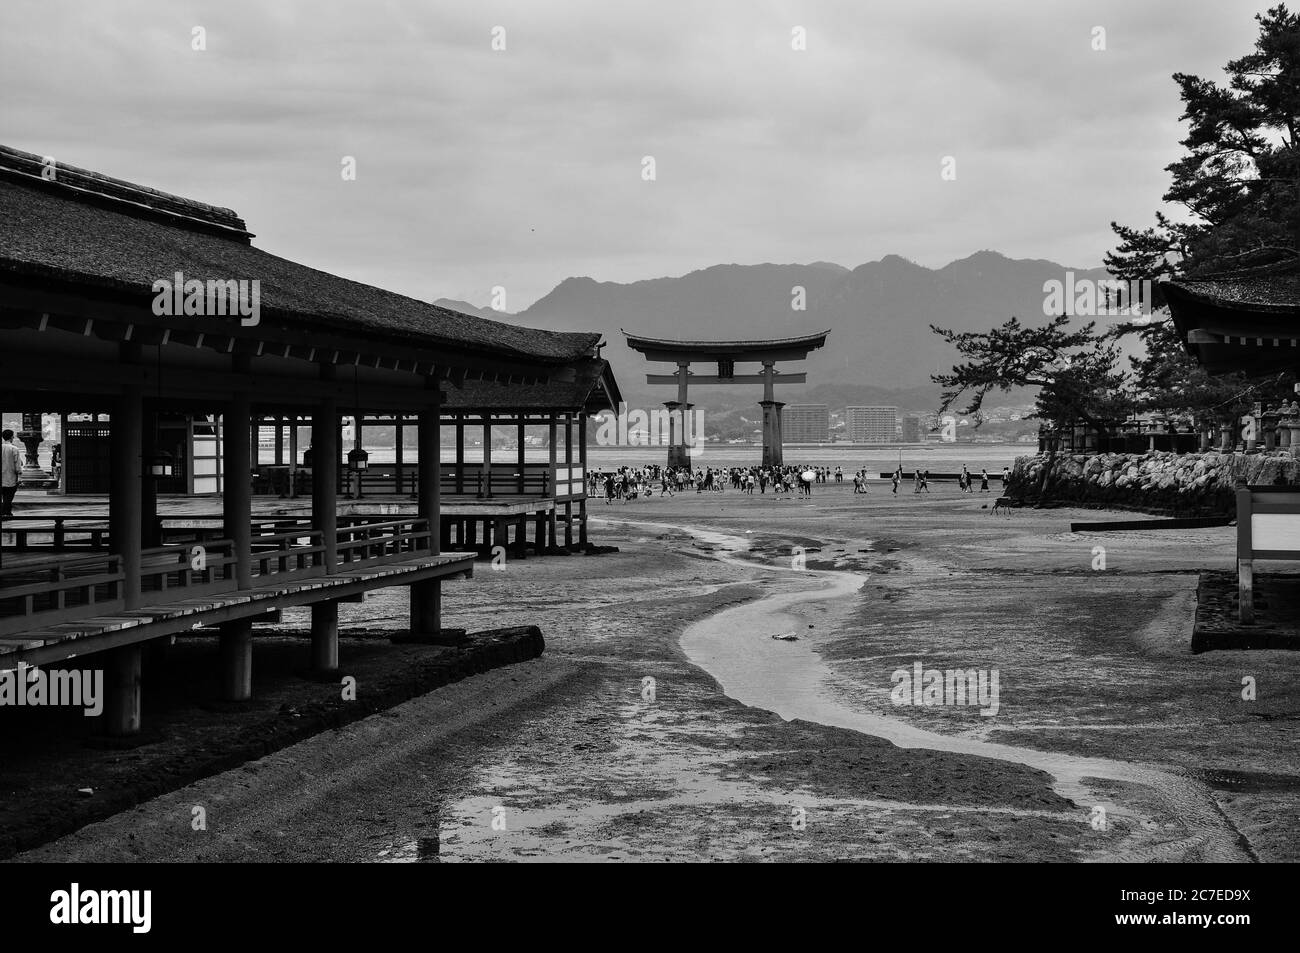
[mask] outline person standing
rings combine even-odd
[[[0,516],[13,516],[13,504],[22,470],[22,454],[12,442],[15,435],[13,429],[4,429],[0,434],[0,487]]]
[[[981,472],[981,492],[989,492],[989,477],[986,467]]]

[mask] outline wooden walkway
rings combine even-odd
[[[251,618],[283,608],[306,605],[329,599],[346,599],[371,590],[473,573],[474,553],[447,553],[438,555],[425,555],[357,570],[301,578],[268,576],[266,583],[250,589],[227,591],[196,598],[119,611],[107,616],[84,618],[0,639],[0,668],[8,668],[22,662],[37,666],[230,621]]]

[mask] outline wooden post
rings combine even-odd
[[[235,391],[226,407],[223,424],[223,535],[232,542],[232,554],[235,560],[236,589],[246,590],[252,587],[251,521],[251,472],[257,429],[254,425],[247,391]],[[251,697],[252,642],[252,622],[246,618],[222,623],[219,627],[219,646],[223,698],[232,701],[242,701]],[[238,375],[249,371],[249,357],[237,354],[232,361],[232,370]]]
[[[322,534],[324,548],[323,561],[327,573],[336,573],[338,557],[337,492],[337,473],[339,457],[337,399],[330,397],[319,401],[312,417],[312,528]],[[320,377],[321,381],[333,381],[336,377],[336,370],[333,364],[320,364]]]
[[[418,515],[429,523],[430,536],[427,544],[430,553],[435,555],[441,553],[440,496],[440,380],[433,374],[425,382],[428,400],[418,415]],[[410,585],[410,629],[413,634],[437,637],[441,632],[441,579],[429,579]]]
[[[545,512],[539,509],[535,515],[535,551],[538,556],[542,555],[546,550],[546,525]]]
[[[455,421],[456,435],[456,492],[458,496],[464,494],[465,472],[465,426],[464,415],[458,414]]]
[[[549,464],[549,480],[551,487],[551,497],[553,501],[557,494],[557,482],[555,478],[557,466],[557,422],[556,415],[552,413],[548,422]],[[557,548],[557,528],[556,523],[557,515],[555,506],[554,502],[547,512],[548,532],[548,548],[553,549]]]
[[[273,419],[275,428],[274,441],[274,461],[277,466],[284,465],[284,417],[281,415],[275,415]]]
[[[395,493],[401,495],[404,490],[404,414],[395,414],[394,436],[395,458]]]
[[[492,498],[491,473],[492,438],[492,418],[490,414],[485,414],[483,426],[483,448],[481,470],[482,491],[479,495],[486,498]]]
[[[226,408],[224,427],[226,438],[224,442],[223,527],[223,537],[232,541],[237,589],[249,589],[252,584],[251,537],[251,475],[250,448],[251,414],[248,392],[234,392]],[[234,363],[236,372],[247,369],[247,357],[236,356]]]
[[[322,674],[334,673],[338,670],[339,656],[338,627],[338,600],[328,600],[311,604],[311,667],[314,672]]]
[[[517,458],[518,464],[517,491],[519,495],[523,495],[525,491],[525,426],[521,412],[517,427]]]
[[[110,737],[128,736],[138,733],[141,725],[141,645],[135,644],[113,649],[107,653],[105,715],[105,731]]]
[[[1252,499],[1250,489],[1245,486],[1239,486],[1236,492],[1237,514],[1237,556],[1239,611],[1239,621],[1243,624],[1254,624],[1253,592],[1253,569],[1252,508]]]
[[[219,650],[223,698],[228,701],[242,701],[251,698],[252,676],[252,623],[248,618],[222,623],[219,627]]]
[[[573,438],[572,413],[566,413],[564,425],[565,441],[565,463],[569,470],[570,477],[572,476],[573,454]],[[571,501],[565,501],[565,547],[571,549],[573,545],[573,506]]]
[[[62,455],[62,463],[60,467],[58,491],[60,495],[66,495],[67,489],[67,481],[66,477],[68,468],[67,446],[67,432],[68,416],[66,411],[60,413],[60,443]]]
[[[143,415],[141,438],[141,541],[144,549],[162,546],[161,529],[157,516],[157,479],[152,475],[151,468],[152,462],[158,451],[158,437],[159,407],[154,401],[150,401]]]
[[[289,442],[289,498],[297,498],[297,472],[299,456],[298,449],[298,431],[299,417],[295,414],[290,419]]]
[[[579,463],[582,473],[582,495],[579,501],[579,545],[584,548],[588,545],[587,510],[587,498],[586,489],[589,484],[588,469],[588,452],[586,420],[584,414],[578,414]]]
[[[143,420],[142,388],[138,383],[123,384],[122,391],[113,408],[110,435],[110,492],[109,497],[111,550],[120,556],[124,579],[121,596],[127,609],[137,608],[141,603],[142,538],[141,534],[142,516],[143,446],[142,442]],[[130,342],[120,345],[120,359],[123,363],[139,364],[141,355],[140,345]]]

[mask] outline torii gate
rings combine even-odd
[[[776,361],[800,361],[806,359],[809,352],[822,347],[830,330],[819,333],[791,338],[741,341],[689,341],[652,338],[624,332],[629,347],[645,355],[648,361],[676,363],[678,369],[672,374],[647,374],[649,384],[678,384],[677,400],[664,402],[669,411],[680,411],[682,421],[692,407],[688,399],[688,384],[763,383],[765,395],[760,403],[763,411],[763,466],[782,466],[781,402],[774,399],[775,383],[806,383],[806,372],[782,373],[775,368]],[[691,463],[683,427],[678,426],[675,434],[670,433],[668,465],[689,467]],[[692,374],[688,368],[692,362],[717,362],[717,375]],[[757,374],[735,374],[736,362],[761,364],[763,369]]]

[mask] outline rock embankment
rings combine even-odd
[[[1006,491],[1008,495],[1034,500],[1112,506],[1185,515],[1228,515],[1235,512],[1235,489],[1238,483],[1300,485],[1300,462],[1292,458],[1287,450],[1265,453],[1237,454],[1214,452],[1199,454],[1176,454],[1156,451],[1138,455],[1114,453],[1086,455],[1062,453],[1017,458]]]

